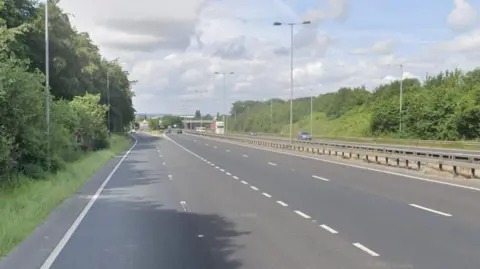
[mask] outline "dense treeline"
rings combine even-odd
[[[480,137],[480,68],[469,72],[464,72],[460,70],[446,71],[434,76],[428,77],[423,83],[416,79],[404,79],[403,84],[404,90],[402,116],[399,111],[400,81],[379,86],[371,91],[367,90],[364,86],[356,88],[342,88],[334,93],[329,93],[318,96],[313,99],[313,108],[314,114],[323,113],[328,119],[333,121],[352,111],[368,111],[369,118],[368,135],[403,138],[446,140],[475,139]],[[280,132],[289,124],[289,103],[281,100],[272,100],[267,102],[247,101],[234,103],[231,112],[232,128],[237,131]],[[310,98],[294,99],[294,123],[310,116]],[[400,132],[400,115],[402,120],[402,129]]]
[[[74,161],[80,157],[83,151],[108,147],[107,111],[111,111],[110,129],[114,132],[121,132],[134,118],[134,109],[132,103],[133,93],[131,89],[132,82],[128,80],[128,73],[124,71],[117,61],[108,61],[102,58],[98,48],[90,39],[87,33],[80,33],[70,24],[68,15],[55,4],[59,1],[50,1],[50,30],[50,93],[48,97],[51,101],[50,128],[50,138],[47,134],[45,75],[45,51],[44,4],[33,0],[5,0],[0,2],[0,183],[13,179],[19,172],[31,177],[43,177],[47,170],[55,171],[62,168],[66,162]],[[107,106],[107,73],[110,81],[110,107]],[[48,141],[51,145],[50,156],[48,152]]]

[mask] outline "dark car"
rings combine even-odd
[[[177,134],[182,134],[183,133],[182,129],[177,129]]]
[[[312,137],[310,133],[303,131],[304,132],[300,132],[297,137],[298,140],[312,140]]]

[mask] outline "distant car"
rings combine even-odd
[[[129,132],[133,134],[137,132],[135,131],[137,130],[133,129]]]
[[[298,140],[312,140],[312,137],[310,133],[303,131],[304,132],[299,132],[298,136],[297,137]]]
[[[254,136],[256,136],[256,133],[254,132],[249,132],[249,135]]]
[[[182,134],[183,133],[182,129],[178,129],[177,132],[177,134]]]
[[[171,130],[169,129],[167,129],[165,133],[168,133],[166,134],[171,133]]]

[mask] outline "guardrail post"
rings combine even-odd
[[[329,151],[329,157],[331,154],[331,150],[329,148],[328,153]]]
[[[471,174],[472,178],[473,178],[477,177],[475,175],[475,168],[471,168]]]
[[[457,166],[453,166],[453,175],[454,177],[457,176]]]
[[[389,163],[389,158],[387,157],[385,157],[386,165],[390,164]]]
[[[407,170],[409,167],[409,161],[407,160],[405,161],[406,165]]]
[[[440,162],[439,164],[439,170],[442,171],[443,171],[443,166]]]
[[[350,151],[349,153],[349,157],[351,160],[352,156],[352,153]]]
[[[417,161],[417,170],[420,171],[421,166],[421,162],[419,161]]]
[[[378,163],[378,156],[375,156],[375,162]]]
[[[369,156],[367,154],[366,157],[367,163],[369,160]]]
[[[398,157],[396,160],[397,165],[396,163],[397,167],[401,166],[400,165],[400,160]]]

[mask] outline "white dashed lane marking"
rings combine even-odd
[[[308,215],[300,211],[297,210],[295,211],[294,212],[303,217],[307,219],[308,219],[312,218]]]

